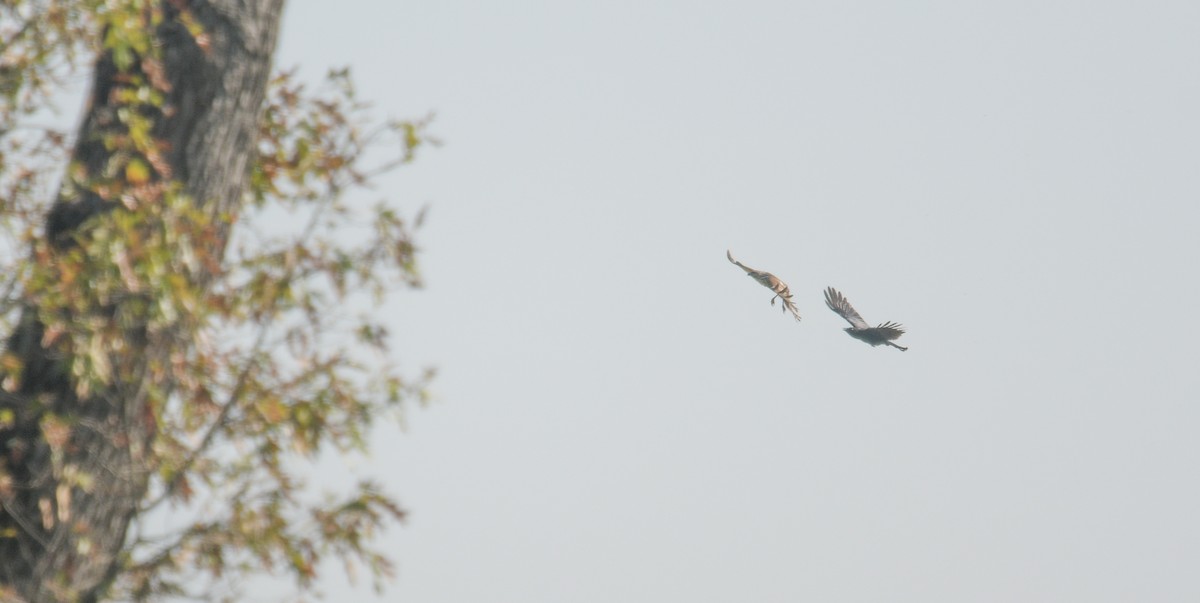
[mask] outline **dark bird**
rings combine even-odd
[[[858,313],[841,293],[829,286],[825,292],[825,297],[828,307],[851,324],[851,328],[843,329],[846,333],[855,338],[874,346],[885,344],[896,348],[902,351],[907,351],[907,347],[900,346],[892,342],[906,332],[901,325],[893,322],[886,322],[872,328]]]
[[[769,303],[773,306],[777,297],[781,302],[783,311],[791,313],[797,321],[802,320],[795,305],[788,287],[782,280],[770,273],[753,269],[742,264],[733,258],[731,254],[727,249],[727,256],[730,262],[741,268],[752,278],[775,293]]]

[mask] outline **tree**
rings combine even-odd
[[[325,449],[364,450],[373,421],[413,398],[422,399],[428,374],[407,381],[388,358],[388,332],[368,314],[347,315],[360,294],[381,300],[394,286],[419,284],[411,224],[385,201],[364,209],[350,191],[367,187],[374,176],[408,162],[426,139],[424,121],[372,123],[368,106],[357,99],[347,71],[330,73],[327,87],[311,94],[292,73],[270,73],[283,2],[279,0],[8,0],[0,11],[0,176],[7,253],[0,306],[11,332],[0,367],[0,600],[54,601],[151,600],[180,595],[216,597],[250,573],[286,571],[301,589],[311,589],[326,556],[367,566],[377,581],[391,572],[389,561],[370,546],[374,534],[404,513],[376,484],[365,483],[339,497],[312,502],[296,468]],[[82,59],[95,56],[87,110],[75,136],[31,123]],[[57,193],[45,194],[57,177]]]

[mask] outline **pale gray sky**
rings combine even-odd
[[[594,603],[615,601],[1028,602],[1200,601],[1200,440],[1200,276],[1200,108],[1200,4],[1194,2],[724,1],[632,2],[296,1],[289,7],[279,64],[299,64],[314,82],[326,68],[352,64],[362,92],[384,115],[415,118],[436,110],[435,133],[446,142],[380,188],[412,209],[432,205],[421,239],[427,289],[398,296],[388,310],[407,367],[439,366],[436,405],[410,413],[408,431],[381,430],[371,460],[350,466],[354,474],[379,477],[412,513],[409,524],[386,535],[401,572],[387,600],[433,602]],[[869,322],[901,321],[910,352],[870,347],[847,336],[820,294],[830,284],[842,290]],[[767,304],[771,294],[725,260],[726,248],[748,265],[773,272],[789,283],[805,320],[798,324]]]

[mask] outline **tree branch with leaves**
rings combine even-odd
[[[400,412],[406,400],[424,400],[428,373],[406,378],[391,357],[388,332],[371,310],[395,288],[420,285],[412,234],[422,216],[407,221],[391,201],[365,201],[375,177],[409,163],[420,146],[431,144],[424,120],[376,123],[345,70],[330,73],[325,86],[312,93],[290,71],[268,77],[282,1],[161,0],[38,2],[30,0],[4,8],[19,17],[0,51],[0,181],[11,271],[0,304],[10,328],[0,397],[0,600],[65,601],[231,596],[248,575],[285,573],[302,590],[312,589],[326,558],[368,568],[378,588],[393,566],[371,544],[381,530],[405,514],[372,480],[317,501],[297,469],[326,451],[367,451],[370,430],[380,418]],[[76,135],[46,130],[39,148],[17,134],[86,48],[97,55],[86,116]],[[58,191],[47,205],[44,184],[62,173]]]

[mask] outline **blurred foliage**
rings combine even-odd
[[[357,96],[348,70],[331,71],[322,86],[312,91],[290,70],[273,79],[262,118],[255,165],[241,206],[219,216],[186,195],[186,184],[173,180],[153,133],[164,93],[150,32],[159,17],[153,2],[135,0],[5,0],[0,15],[0,315],[10,331],[21,306],[37,307],[48,345],[63,359],[80,398],[100,391],[148,398],[157,432],[146,455],[151,480],[128,537],[108,598],[144,601],[176,597],[239,598],[237,587],[256,575],[290,575],[301,592],[313,593],[326,559],[340,561],[354,575],[363,566],[378,589],[394,568],[373,545],[379,531],[405,514],[377,483],[363,482],[348,491],[321,493],[302,478],[323,451],[367,452],[372,428],[380,418],[397,418],[406,400],[424,401],[429,373],[404,377],[390,355],[388,330],[378,321],[378,309],[398,287],[420,286],[413,232],[422,218],[406,219],[391,200],[365,200],[375,179],[410,162],[418,148],[435,142],[426,132],[428,119],[381,123]],[[102,135],[112,158],[99,174],[70,167],[71,134],[44,124],[46,108],[78,77],[79,63],[97,52],[110,52],[121,74],[119,125]],[[73,244],[62,249],[44,237],[43,221],[57,183],[64,198],[89,190],[113,205],[76,231]],[[46,413],[41,429],[52,447],[71,426],[68,418]],[[20,359],[8,354],[0,363],[7,392],[20,389]],[[167,357],[142,358],[142,341],[169,340]],[[84,487],[99,476],[78,475],[67,487]]]

